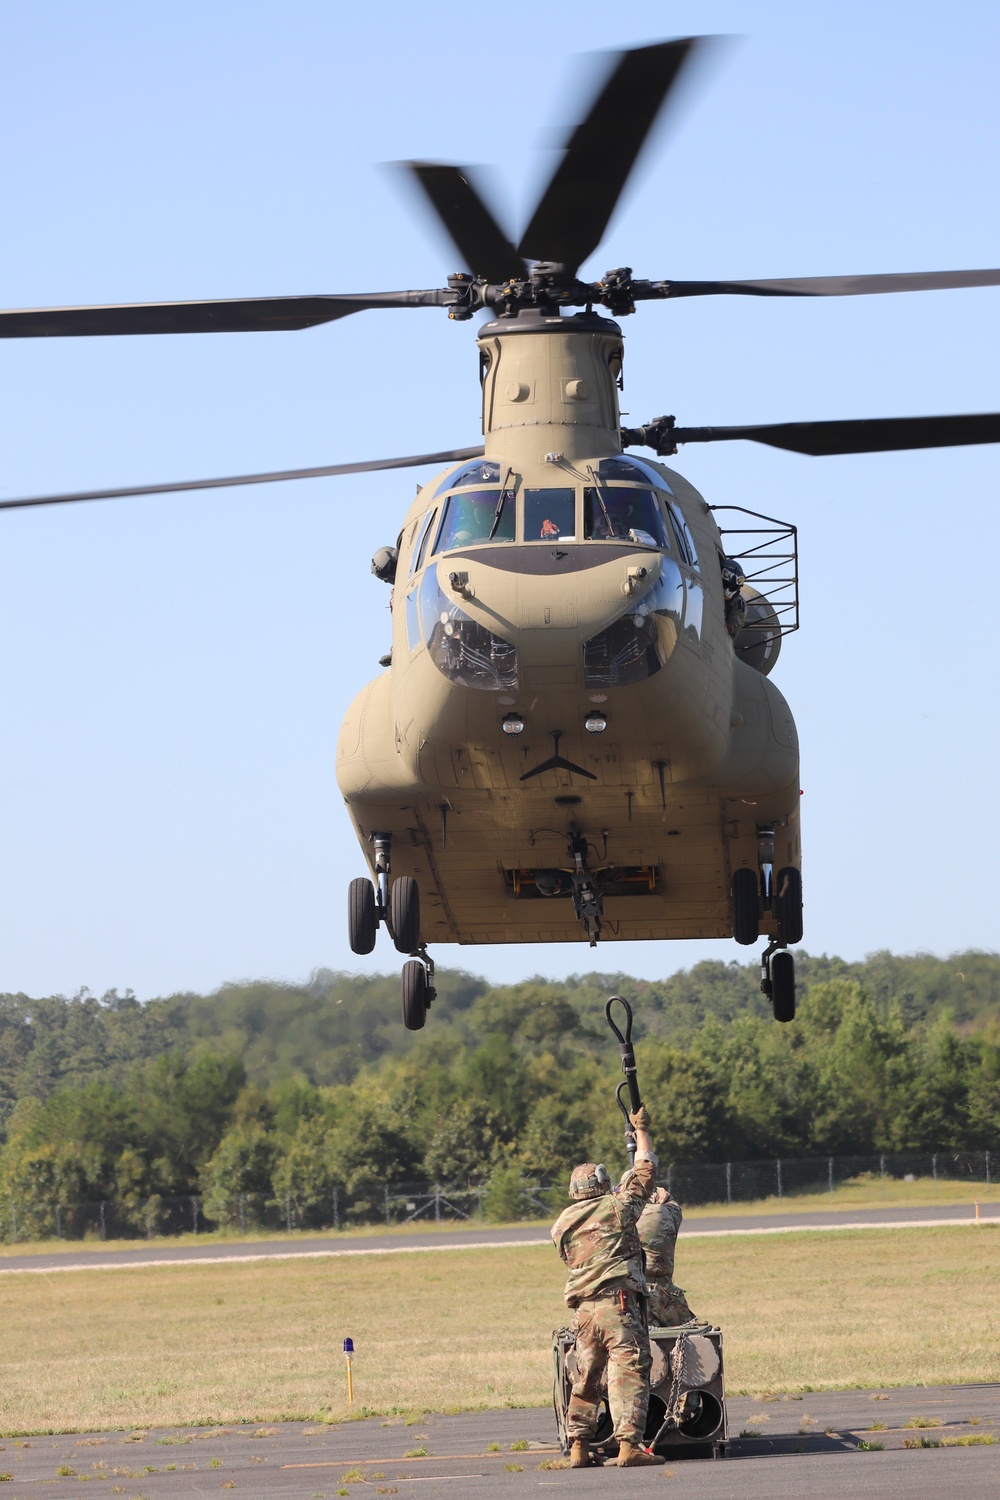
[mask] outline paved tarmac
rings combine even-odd
[[[211,1262],[236,1262],[265,1258],[402,1253],[453,1248],[478,1248],[550,1243],[545,1228],[533,1224],[492,1230],[478,1226],[436,1231],[418,1229],[407,1233],[359,1235],[345,1233],[298,1239],[292,1237],[257,1241],[231,1240],[198,1244],[194,1238],[180,1245],[160,1246],[146,1242],[127,1249],[104,1250],[99,1244],[83,1243],[63,1251],[0,1257],[0,1274],[18,1271],[50,1271]],[[975,1223],[975,1208],[970,1204],[901,1208],[895,1207],[688,1218],[682,1231],[686,1239],[722,1234],[759,1234],[817,1229],[894,1228]],[[1000,1224],[1000,1203],[981,1205],[980,1220]]]
[[[502,1494],[512,1498],[549,1487],[565,1494],[617,1497],[661,1493],[665,1484],[703,1500],[842,1499],[863,1500],[980,1500],[1000,1494],[1000,1384],[871,1391],[834,1392],[791,1398],[734,1398],[727,1402],[731,1443],[726,1460],[679,1458],[658,1469],[628,1472],[609,1466],[580,1473],[550,1466],[559,1461],[551,1412],[538,1409],[361,1421],[328,1426],[296,1423],[0,1439],[0,1477],[11,1481],[4,1500],[15,1500],[43,1486],[50,1500],[69,1500],[87,1479],[90,1500],[174,1500],[234,1489],[243,1500],[284,1496],[315,1500],[365,1493],[457,1497]]]

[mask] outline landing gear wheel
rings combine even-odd
[[[801,942],[803,934],[802,895],[801,871],[794,867],[783,867],[778,873],[775,888],[776,893],[775,900],[776,912],[781,939],[784,943],[793,944]]]
[[[424,965],[415,959],[404,965],[402,972],[402,1012],[405,1027],[412,1031],[422,1029],[426,1021],[427,1009],[427,975]]]
[[[419,889],[414,878],[404,876],[395,880],[390,889],[390,922],[396,948],[400,953],[411,954],[420,947]]]
[[[732,880],[732,903],[733,935],[736,942],[742,945],[752,945],[758,940],[760,919],[758,876],[754,869],[742,868],[735,871]]]
[[[794,1020],[796,1011],[796,1000],[794,959],[791,953],[783,950],[775,953],[770,962],[771,998],[774,1015],[777,1022],[786,1023]]]
[[[350,881],[348,896],[348,931],[350,948],[354,954],[370,954],[375,946],[378,922],[374,887],[368,878],[360,877]]]

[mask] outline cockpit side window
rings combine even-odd
[[[682,561],[696,570],[699,566],[697,553],[689,527],[678,506],[672,502],[667,502],[667,509],[673,531],[676,538]]]
[[[424,565],[437,514],[436,510],[431,512],[427,519],[416,555],[416,561],[414,571],[419,571]]]
[[[631,540],[640,544],[669,550],[670,545],[662,512],[656,496],[652,491],[632,488],[602,486],[598,488],[587,488],[584,492],[584,535],[587,540]]]
[[[414,576],[423,562],[423,555],[426,549],[426,543],[432,531],[432,523],[437,512],[432,509],[423,518],[420,522],[416,541],[411,554],[411,561],[409,573],[410,577]]]
[[[576,492],[573,487],[524,489],[524,541],[574,541],[576,537]]]
[[[493,489],[468,490],[451,496],[446,501],[433,551],[437,553],[476,544],[515,541],[515,495],[513,490]]]

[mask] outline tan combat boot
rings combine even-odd
[[[573,1441],[570,1454],[570,1468],[596,1466],[596,1459],[591,1455],[590,1450],[589,1440],[582,1438],[578,1438]]]
[[[665,1459],[627,1441],[620,1442],[617,1466],[622,1467],[654,1466],[665,1464]]]

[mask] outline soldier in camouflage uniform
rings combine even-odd
[[[619,1446],[618,1466],[652,1465],[664,1462],[640,1448],[647,1416],[651,1359],[646,1318],[646,1289],[637,1221],[655,1186],[657,1161],[648,1136],[649,1116],[643,1105],[631,1118],[637,1136],[635,1166],[615,1192],[605,1167],[588,1163],[574,1169],[570,1181],[570,1204],[551,1229],[552,1238],[570,1273],[565,1288],[565,1302],[573,1308],[578,1372],[569,1401],[567,1431],[572,1440],[571,1468],[593,1464],[589,1446],[595,1436],[603,1377],[607,1370],[608,1401]]]
[[[639,1237],[645,1254],[645,1272],[648,1290],[648,1322],[651,1327],[674,1327],[695,1319],[683,1290],[674,1284],[673,1277],[677,1235],[682,1221],[682,1209],[666,1188],[657,1187],[643,1209],[637,1224]]]

